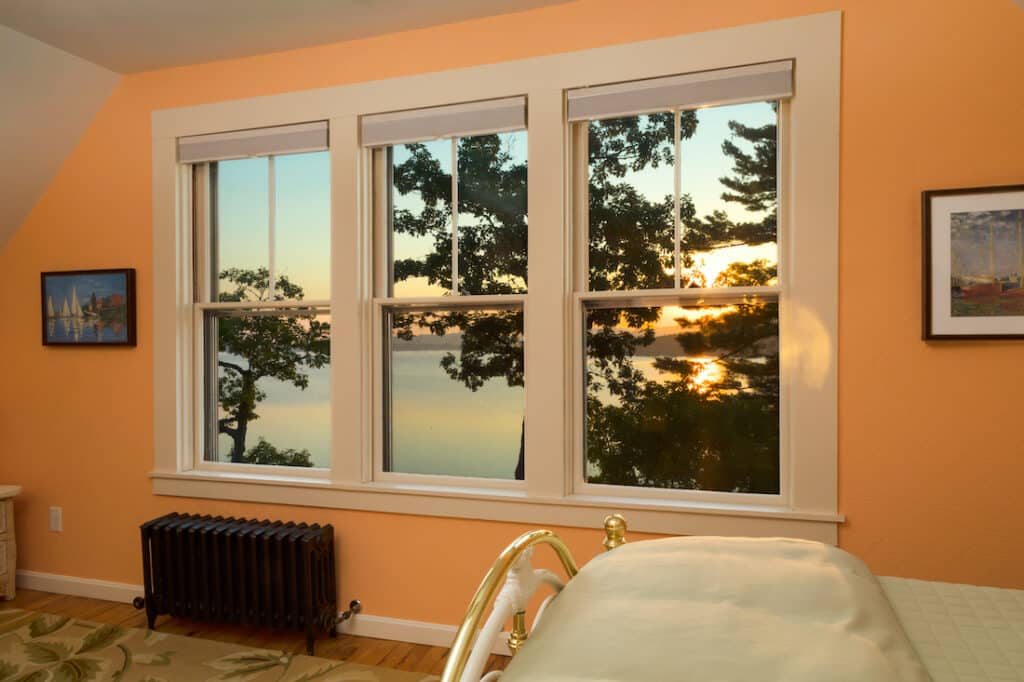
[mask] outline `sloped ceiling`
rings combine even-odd
[[[42,195],[63,161],[73,148],[120,78],[118,74],[0,25],[0,91],[3,95],[3,104],[0,108],[0,250],[4,247]]]
[[[0,250],[19,228],[118,81],[120,74],[268,53],[520,11],[570,0],[17,0],[0,0],[0,202]]]
[[[568,0],[80,0],[1,0],[0,23],[122,74],[252,55],[336,42],[525,10],[546,5],[562,4]]]

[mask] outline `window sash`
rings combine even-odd
[[[790,476],[791,448],[788,409],[789,389],[785,376],[786,345],[780,341],[788,334],[783,328],[786,317],[783,313],[784,299],[779,287],[738,287],[732,289],[720,288],[713,290],[654,290],[646,292],[579,292],[574,295],[572,344],[573,352],[572,371],[573,389],[571,479],[572,491],[578,495],[613,500],[620,499],[689,502],[735,505],[746,507],[761,505],[772,508],[791,504]],[[585,319],[587,309],[679,305],[725,305],[754,297],[772,301],[779,304],[779,391],[779,494],[747,493],[602,484],[588,482],[586,474],[586,432],[587,364]]]
[[[670,295],[692,295],[684,292],[710,292],[720,289],[739,290],[745,287],[682,287],[682,252],[681,247],[682,229],[680,211],[682,187],[681,143],[680,130],[682,108],[660,110],[673,112],[673,184],[674,284],[672,288],[601,291],[592,289],[589,264],[590,238],[589,194],[589,125],[593,119],[571,122],[570,138],[572,142],[570,157],[573,167],[570,175],[574,181],[570,195],[573,202],[572,212],[576,274],[573,279],[575,291],[604,296],[664,292]],[[780,291],[785,279],[785,239],[783,226],[787,200],[785,170],[788,161],[789,117],[789,100],[783,99],[778,101],[776,120],[777,157],[776,161],[777,219],[775,240],[776,248],[777,286],[753,287],[763,292]]]
[[[373,218],[373,250],[374,292],[378,297],[402,301],[412,297],[395,297],[393,212],[394,208],[393,155],[393,145],[373,149],[371,157],[371,171]],[[466,297],[478,302],[494,296],[505,298],[517,296],[521,294],[503,294],[487,295],[466,293],[462,291],[459,282],[459,190],[458,145],[460,139],[469,135],[462,135],[446,138],[450,141],[451,187],[451,206],[450,213],[451,235],[451,297]],[[481,129],[472,135],[482,135],[506,132],[510,130]],[[438,300],[447,300],[446,297],[437,297]]]
[[[438,474],[419,474],[387,471],[386,461],[389,451],[391,434],[390,423],[389,366],[391,335],[387,322],[392,311],[400,312],[470,310],[525,310],[525,296],[504,296],[442,297],[415,300],[399,298],[375,299],[373,303],[373,324],[372,355],[373,381],[371,401],[373,408],[372,480],[384,483],[396,483],[438,488],[503,490],[525,492],[527,488],[527,480],[502,479]],[[526,408],[526,399],[524,395],[524,413]]]

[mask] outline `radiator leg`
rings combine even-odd
[[[315,636],[314,632],[311,627],[308,627],[306,635],[307,655],[314,656],[314,648]]]

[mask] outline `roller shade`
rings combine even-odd
[[[328,150],[328,125],[326,121],[315,122],[185,137],[178,138],[178,157],[180,162],[190,163],[304,152]]]
[[[570,121],[579,121],[629,116],[669,109],[719,105],[790,98],[793,94],[793,60],[775,62],[615,84],[574,89],[568,92],[568,116]]]
[[[361,125],[361,137],[363,146],[378,146],[391,145],[456,136],[460,137],[526,129],[526,97],[512,97],[503,99],[364,116]]]

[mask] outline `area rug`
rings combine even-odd
[[[0,680],[19,682],[65,682],[111,680],[122,682],[187,682],[213,680],[268,682],[430,682],[440,679],[435,676],[404,672],[264,649],[255,649],[237,645],[140,629],[93,623],[72,618],[12,609],[0,611]]]

